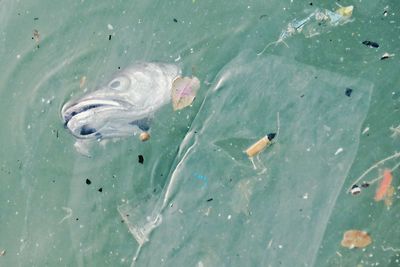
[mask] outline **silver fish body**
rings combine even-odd
[[[116,74],[111,81],[95,90],[78,99],[70,101],[64,104],[61,111],[62,119],[65,125],[74,136],[79,139],[99,139],[130,136],[142,131],[147,131],[152,114],[162,106],[170,101],[170,92],[173,80],[182,72],[177,65],[158,63],[139,63],[123,70]]]

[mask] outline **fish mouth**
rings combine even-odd
[[[83,139],[96,138],[102,138],[101,130],[108,120],[113,117],[112,114],[121,114],[126,113],[132,108],[130,104],[121,100],[97,99],[83,99],[73,102],[68,102],[62,107],[61,114],[64,125],[75,137]]]
[[[121,109],[124,105],[119,101],[110,100],[94,99],[87,100],[82,100],[71,103],[66,103],[62,108],[61,112],[63,119],[65,125],[67,125],[71,119],[82,114],[89,113],[93,113],[100,109],[112,108]]]

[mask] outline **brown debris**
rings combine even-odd
[[[395,193],[395,188],[391,185],[388,189],[384,198],[384,201],[385,205],[388,209],[392,206],[393,202],[393,197]]]
[[[145,141],[149,140],[150,138],[150,134],[147,132],[142,132],[139,137],[140,140],[144,142]]]
[[[343,238],[340,244],[344,247],[352,249],[353,248],[362,248],[366,247],[372,243],[372,239],[371,238],[368,234],[367,232],[358,230],[349,230],[344,233]]]
[[[38,30],[34,29],[33,34],[32,40],[33,39],[35,42],[38,49],[39,47],[40,39],[40,35]]]
[[[82,76],[80,80],[80,83],[79,84],[81,89],[84,88],[84,87],[86,83],[86,76]]]

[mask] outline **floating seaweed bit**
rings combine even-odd
[[[350,191],[352,195],[359,195],[357,194],[361,193],[361,189],[358,185],[354,184],[356,185],[353,185]]]
[[[112,36],[113,35],[109,35],[108,41],[109,40],[111,40]]]
[[[103,190],[103,188],[102,187],[97,190],[101,193]]]
[[[176,23],[178,23],[178,20],[175,18],[173,18],[173,21]]]
[[[353,248],[364,248],[371,244],[372,240],[370,236],[369,236],[367,232],[358,230],[349,230],[344,233],[343,238],[340,244],[344,247],[352,249]]]
[[[353,91],[354,90],[350,88],[346,88],[345,93],[346,96],[350,97]]]
[[[90,179],[86,179],[86,184],[89,185],[91,184],[91,180]]]
[[[366,40],[367,41],[364,41],[361,43],[370,48],[379,48],[379,44],[375,42]]]
[[[209,202],[213,201],[213,198],[209,198],[208,200],[207,198],[207,202]]]

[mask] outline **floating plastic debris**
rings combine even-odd
[[[358,183],[367,175],[373,170],[377,168],[379,166],[389,161],[400,157],[400,152],[397,152],[392,155],[385,158],[377,162],[370,167],[360,176],[355,180],[347,191],[349,193],[351,193],[352,188]],[[367,187],[371,185],[384,178],[384,175],[382,175],[370,181],[369,181],[362,183],[368,186],[364,186],[362,187]],[[392,172],[395,170],[400,167],[400,163],[397,163],[394,167],[387,171]]]
[[[395,56],[395,54],[390,54],[386,52],[381,56],[380,60],[385,60]]]
[[[364,41],[361,43],[370,48],[379,48],[379,44],[375,42],[366,40],[367,41]]]
[[[367,232],[358,230],[349,230],[344,233],[343,238],[340,244],[344,247],[352,249],[353,248],[362,248],[366,247],[372,243],[372,239],[371,238],[368,234]]]
[[[383,200],[386,195],[391,184],[393,178],[390,170],[385,169],[383,174],[383,178],[380,183],[375,195],[374,199],[375,201],[379,201]]]
[[[351,95],[353,91],[354,90],[350,88],[346,88],[345,93],[345,94],[347,97],[351,97]]]
[[[39,47],[40,39],[40,35],[39,31],[35,29],[33,32],[33,36],[32,38],[35,42],[38,49]]]
[[[200,82],[197,77],[191,77],[193,78],[187,77],[178,77],[173,81],[172,86],[172,92],[171,90],[173,109],[175,110],[179,110],[184,108],[188,106],[193,102],[200,87]]]
[[[287,26],[281,33],[277,41],[272,42],[266,45],[263,50],[256,55],[261,55],[270,46],[274,44],[277,45],[281,43],[285,44],[288,48],[288,46],[284,40],[298,33],[303,32],[306,38],[310,38],[323,32],[329,31],[333,27],[339,26],[351,21],[351,18],[354,7],[352,6],[348,6],[344,7],[340,6],[335,12],[325,9],[317,9],[305,18],[303,19],[295,19],[290,22]]]
[[[357,185],[353,185],[353,186],[350,191],[352,195],[356,195],[360,193],[361,193],[361,188]]]
[[[277,133],[270,133],[260,139],[245,150],[245,152],[248,156],[249,157],[253,157],[257,155],[262,151],[268,146],[270,145],[272,140],[275,138],[276,134]]]

